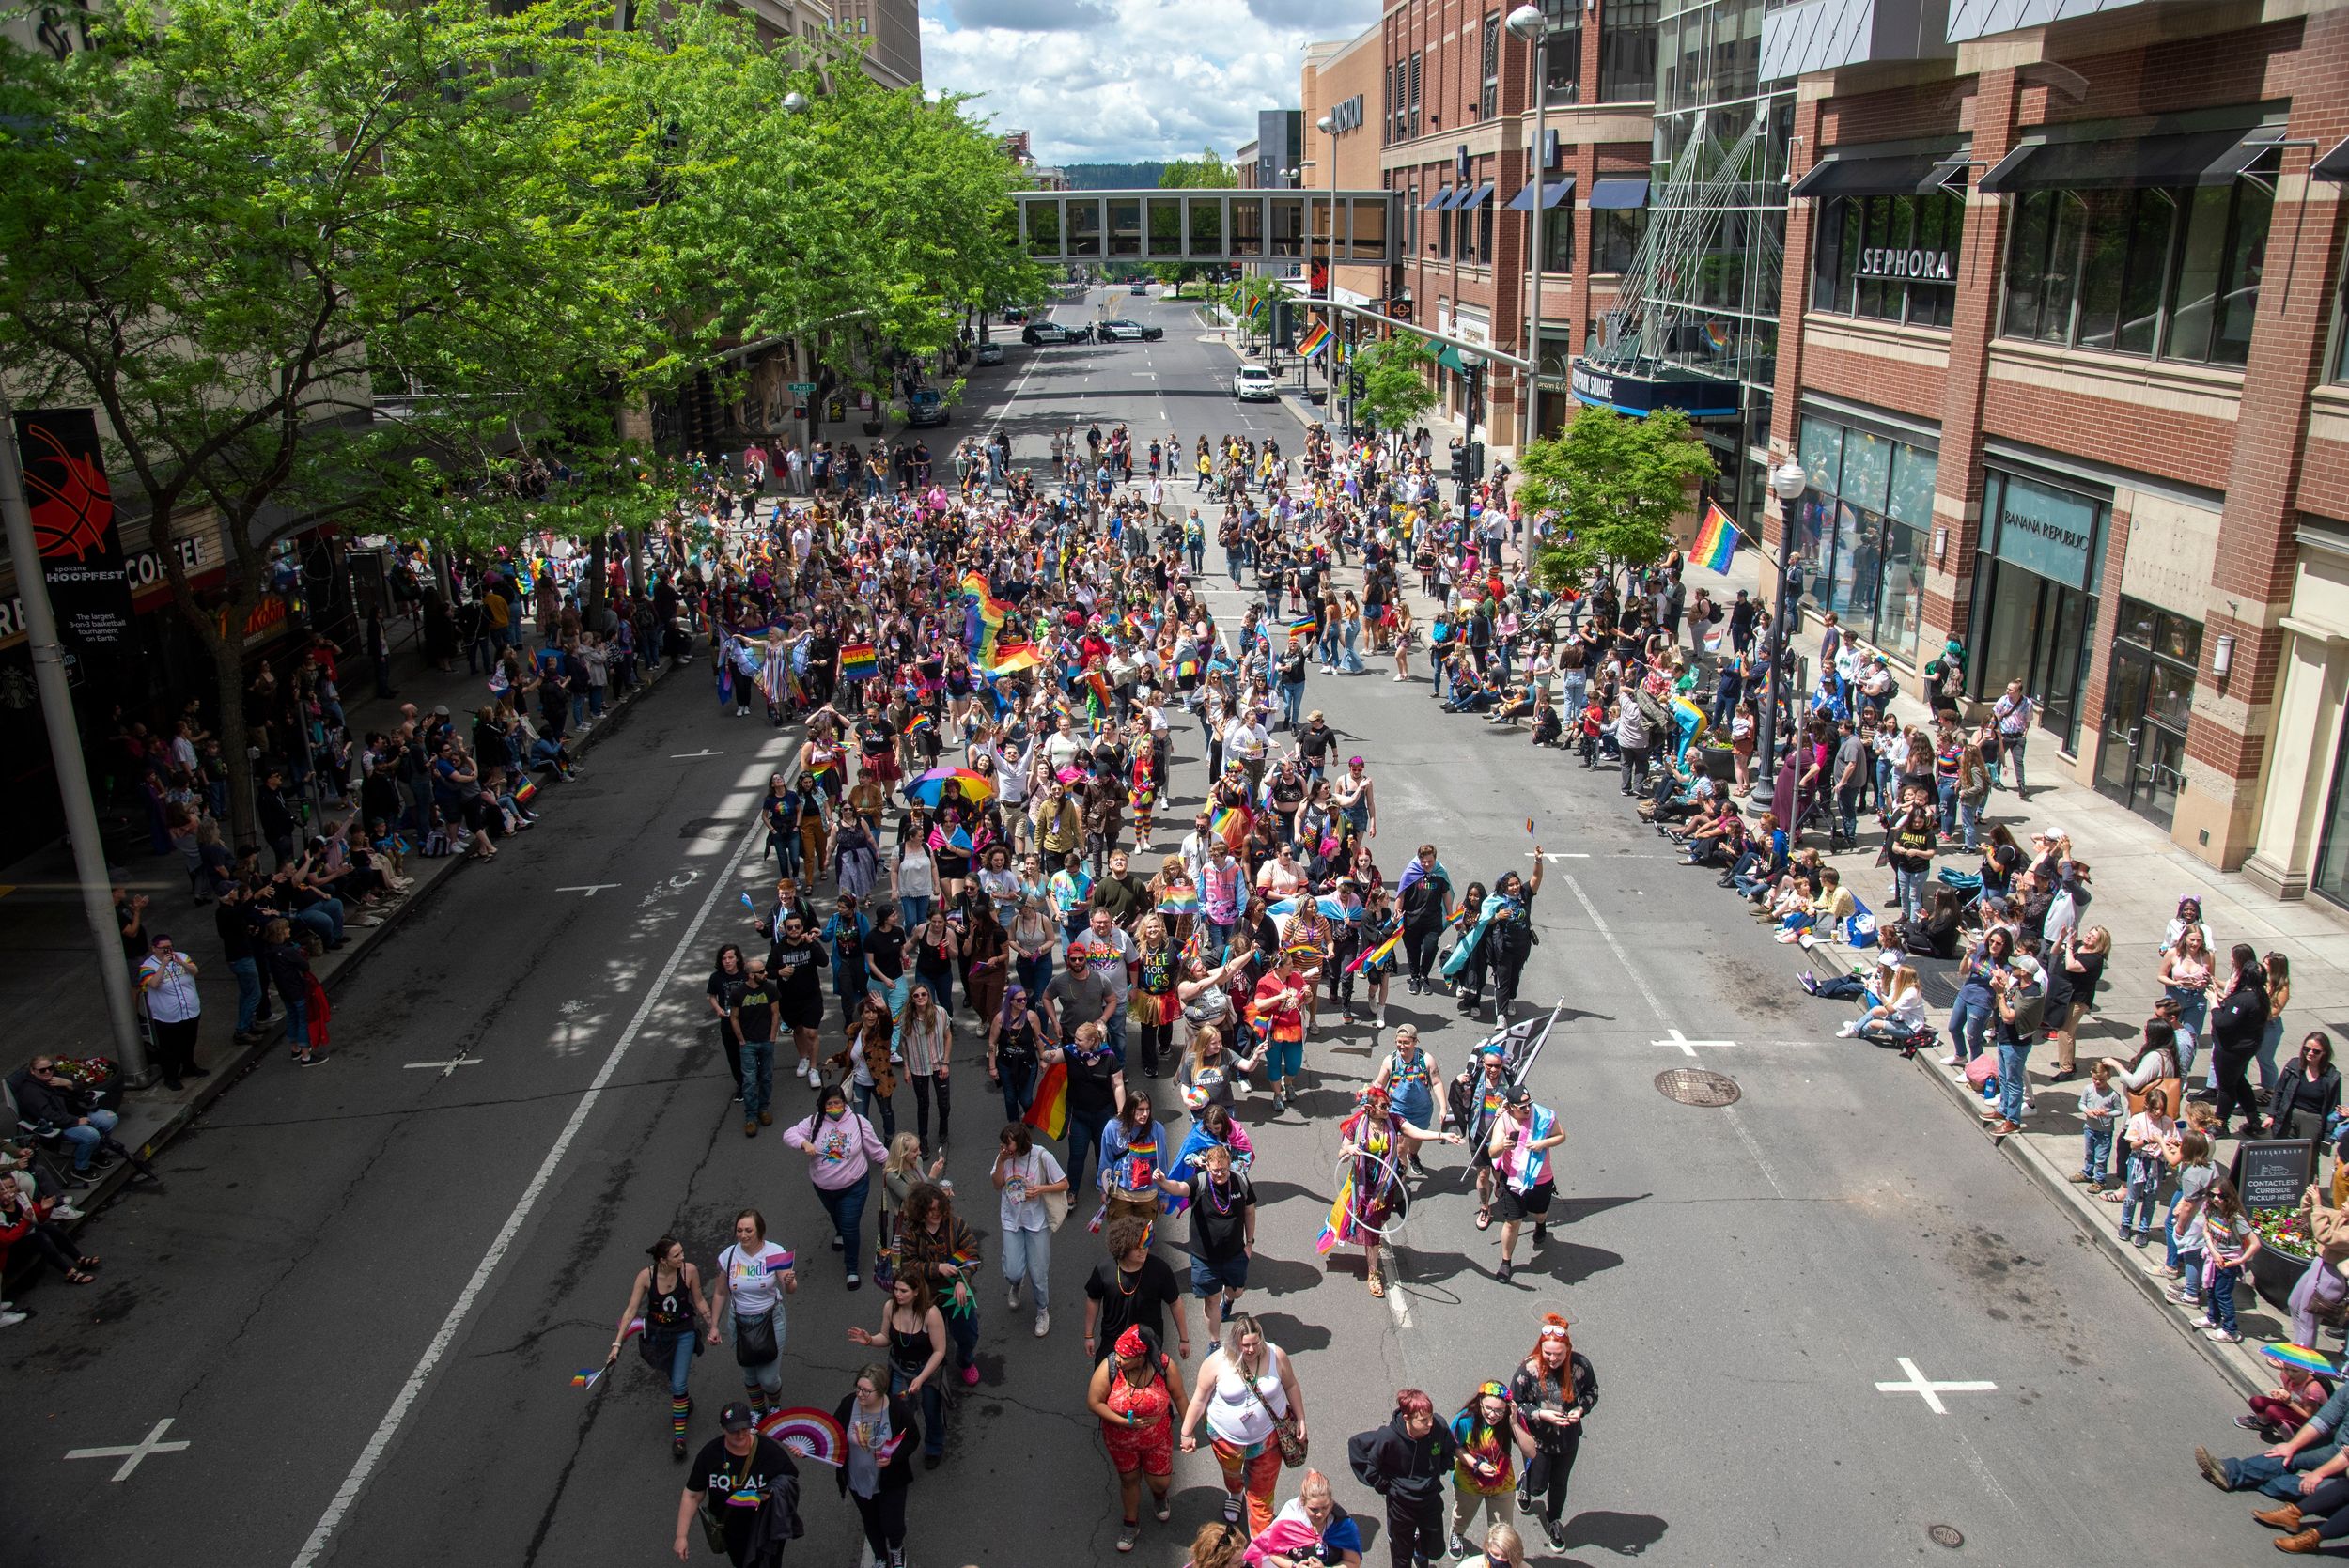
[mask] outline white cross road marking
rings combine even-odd
[[[472,1059],[460,1051],[449,1060],[404,1063],[404,1068],[408,1070],[439,1069],[437,1076],[442,1079],[451,1077],[456,1069],[462,1066],[484,1064],[482,1059]]]
[[[559,892],[581,892],[592,898],[599,891],[617,887],[623,884],[597,884],[564,886],[552,890]]]
[[[124,1461],[110,1479],[114,1483],[122,1483],[151,1454],[184,1451],[191,1446],[187,1440],[161,1441],[163,1435],[173,1423],[173,1418],[165,1418],[159,1421],[141,1441],[133,1445],[94,1448],[69,1451],[63,1457],[68,1460],[119,1458]]]
[[[1897,1358],[1897,1363],[1906,1376],[1905,1381],[1877,1381],[1874,1387],[1881,1393],[1915,1393],[1921,1397],[1933,1413],[1941,1415],[1949,1413],[1939,1395],[1943,1393],[1996,1391],[1997,1386],[1994,1382],[1979,1380],[1962,1381],[1934,1381],[1926,1378],[1912,1359],[1903,1357]]]
[[[1542,852],[1538,855],[1533,851],[1527,851],[1524,856],[1529,859],[1539,858],[1549,863],[1555,863],[1565,859],[1586,859],[1591,858],[1587,852]]]
[[[1652,1046],[1677,1048],[1687,1056],[1693,1059],[1697,1054],[1697,1048],[1734,1048],[1737,1043],[1733,1040],[1690,1040],[1686,1038],[1681,1031],[1675,1028],[1668,1031],[1672,1038],[1651,1041]]]
[[[692,753],[671,753],[671,760],[697,758],[722,755],[726,754],[722,751],[705,749]]]

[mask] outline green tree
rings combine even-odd
[[[1353,405],[1356,422],[1374,430],[1401,431],[1416,424],[1437,401],[1434,387],[1424,369],[1436,362],[1436,352],[1424,339],[1400,333],[1361,349],[1352,360],[1352,370],[1362,379],[1363,390]]]
[[[1644,566],[1659,560],[1670,549],[1669,522],[1686,505],[1690,485],[1715,471],[1711,455],[1681,411],[1668,409],[1642,418],[1626,417],[1606,408],[1583,407],[1560,436],[1532,442],[1517,466],[1519,498],[1528,513],[1552,512],[1556,526],[1535,557],[1536,581],[1548,589],[1578,586],[1599,566]]]
[[[1188,189],[1217,190],[1236,188],[1237,181],[1237,170],[1210,147],[1203,148],[1200,157],[1169,163],[1160,170],[1158,182],[1160,189]],[[1157,263],[1149,270],[1161,282],[1178,289],[1202,275],[1205,269],[1200,263]]]

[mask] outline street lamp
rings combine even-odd
[[[807,383],[816,382],[813,348],[802,338],[797,338],[794,345],[794,366],[798,380]],[[806,393],[806,411],[805,453],[812,458],[819,419],[817,391]],[[780,102],[781,113],[787,118],[797,117],[808,110],[808,101],[801,93],[795,90],[786,93]],[[786,163],[786,207],[796,203],[796,161]]]
[[[1455,482],[1455,504],[1464,509],[1468,505],[1475,471],[1473,457],[1475,429],[1479,407],[1484,357],[1473,350],[1461,350],[1459,356],[1466,383],[1465,427],[1461,477]]]
[[[1799,463],[1791,459],[1770,470],[1769,484],[1781,507],[1781,536],[1777,559],[1777,577],[1766,647],[1768,668],[1766,706],[1759,721],[1757,752],[1763,760],[1764,776],[1770,780],[1774,808],[1783,803],[1787,810],[1781,813],[1781,825],[1792,834],[1795,825],[1788,817],[1794,803],[1777,801],[1776,721],[1784,685],[1784,641],[1788,633],[1787,614],[1792,584],[1791,563],[1797,521],[1797,506],[1809,484],[1807,473]]]
[[[1522,408],[1523,422],[1518,458],[1538,434],[1540,283],[1542,271],[1548,165],[1545,131],[1548,25],[1539,6],[1522,3],[1507,15],[1505,25],[1513,37],[1532,41],[1532,92],[1534,107],[1532,144],[1528,160],[1533,166],[1532,196],[1529,211],[1528,268],[1529,279],[1525,315],[1526,362],[1533,368],[1523,373]]]
[[[1330,195],[1328,212],[1328,251],[1324,279],[1325,323],[1335,338],[1334,280],[1338,235],[1336,128],[1333,116],[1325,114],[1315,121],[1315,129],[1329,138],[1329,180]],[[1336,383],[1338,350],[1333,342],[1325,342],[1325,368],[1329,383],[1324,413],[1334,417],[1337,405],[1337,388]]]

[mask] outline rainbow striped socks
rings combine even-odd
[[[672,1396],[672,1430],[673,1441],[682,1444],[685,1440],[692,1403],[690,1394]]]

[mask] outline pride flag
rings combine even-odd
[[[1303,616],[1290,624],[1287,629],[1289,641],[1307,639],[1319,635],[1321,622],[1314,616]]]
[[[1377,947],[1361,954],[1347,966],[1346,973],[1352,974],[1372,964],[1382,962],[1398,948],[1401,934],[1399,930]]]
[[[1297,352],[1301,356],[1310,357],[1318,353],[1328,344],[1330,334],[1327,321],[1316,321],[1301,335],[1298,342]]]
[[[934,728],[934,722],[927,712],[918,712],[905,727],[903,734],[910,737]]]
[[[1715,503],[1708,502],[1702,524],[1687,558],[1690,564],[1704,567],[1718,573],[1725,573],[1731,565],[1737,543],[1737,528]]]
[[[878,672],[876,650],[868,642],[845,645],[840,651],[840,675],[843,682],[859,682],[875,676]]]
[[[1326,1254],[1346,1238],[1346,1232],[1350,1228],[1350,1211],[1353,1205],[1354,1181],[1350,1169],[1343,1180],[1316,1238],[1315,1249],[1317,1253]]]
[[[1245,841],[1252,824],[1252,815],[1244,807],[1226,805],[1217,808],[1211,819],[1211,831],[1221,837],[1236,851],[1240,844]]]
[[[1056,1063],[1047,1067],[1035,1096],[1024,1118],[1027,1125],[1040,1132],[1048,1139],[1058,1140],[1066,1136],[1067,1094],[1067,1070],[1065,1063]]]

